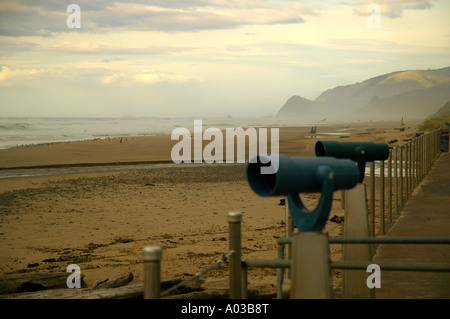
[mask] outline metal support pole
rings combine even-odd
[[[375,163],[371,161],[370,166],[371,181],[370,194],[370,217],[371,215],[370,222],[371,220],[370,226],[371,232],[370,236],[375,236]]]
[[[228,212],[229,236],[230,240],[229,247],[232,253],[230,257],[229,268],[230,266],[230,292],[229,294],[231,299],[242,299],[242,278],[241,255],[241,228],[242,212]]]
[[[426,144],[427,137],[428,136],[424,135],[423,140],[423,177],[424,179],[427,169],[427,161]]]
[[[431,156],[432,151],[431,146],[432,145],[431,140],[431,133],[428,133],[428,155],[427,153],[428,159],[427,172],[428,172],[431,166],[431,162],[432,154]]]
[[[147,246],[143,248],[144,274],[144,292],[143,299],[160,299],[160,264],[162,255],[162,251],[161,247],[157,246]]]
[[[408,144],[409,144],[409,164],[408,162],[409,187],[408,194],[409,192],[409,198],[412,194],[413,188],[412,164],[413,163],[412,158],[413,153],[412,150],[412,148],[413,144],[411,140]]]
[[[405,186],[405,199],[407,200],[409,197],[409,173],[408,175],[409,169],[409,143],[406,143],[405,146]]]
[[[278,299],[282,299],[282,289],[283,281],[284,269],[282,268],[277,268],[277,297]],[[279,243],[278,244],[278,259],[280,260],[284,260],[284,245]]]
[[[285,232],[285,236],[289,238],[292,237],[294,226],[294,225],[289,209],[288,201],[286,198],[285,203],[285,208],[286,206],[285,213],[285,225],[286,229]],[[291,251],[292,251],[291,245],[289,244],[284,246],[286,250],[285,253],[286,259],[290,260],[292,255]],[[288,269],[285,271],[286,277],[287,279],[291,278],[291,271],[292,270]]]
[[[429,142],[430,148],[429,152],[430,150],[430,159],[429,164],[429,168],[430,170],[432,165],[433,159],[433,133],[430,133]]]
[[[417,172],[418,156],[418,139],[416,136],[414,139],[414,188],[416,188],[419,183],[419,180]]]
[[[421,138],[421,180],[423,179],[425,172],[425,135],[422,135]]]
[[[385,174],[384,170],[385,168],[385,164],[383,160],[381,160],[380,163],[380,214],[379,218],[380,226],[380,232],[383,236],[385,233]]]
[[[391,223],[392,221],[392,159],[393,153],[391,149],[390,152],[388,160],[388,195],[388,222]]]
[[[365,184],[359,183],[352,189],[346,191],[346,204],[343,234],[343,238],[356,238],[360,237],[369,238],[369,226],[367,210],[366,193],[366,189]],[[357,298],[363,298],[365,299],[373,297],[366,285],[367,272],[359,270],[345,270],[343,273],[343,297],[352,299]],[[360,245],[343,245],[343,260],[358,260],[363,261],[368,260],[372,260],[372,255],[371,244],[362,244]]]
[[[395,186],[395,207],[394,205],[395,210],[395,214],[396,216],[398,215],[399,201],[399,188],[398,169],[398,149],[397,147],[393,150],[395,150],[395,160],[394,164],[395,168],[394,167]]]
[[[293,252],[292,261],[292,278],[290,295],[291,299],[332,299],[332,288],[331,271],[329,259],[329,247],[327,235],[323,233],[304,232],[294,234],[292,238],[292,248]]]
[[[400,207],[403,207],[404,202],[403,189],[403,177],[404,173],[403,166],[403,146],[400,146]]]
[[[421,181],[421,171],[420,173],[421,165],[421,137],[420,135],[417,139],[417,151],[416,149],[417,155],[417,186]]]
[[[423,175],[423,166],[424,168],[423,161],[423,142],[424,136],[422,135],[420,136],[419,147],[419,156],[420,168],[419,166],[420,181],[422,181]]]

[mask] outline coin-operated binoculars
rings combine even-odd
[[[341,199],[345,203],[344,208],[344,226],[343,237],[370,237],[366,196],[366,191],[364,181],[366,162],[372,162],[376,160],[386,160],[389,156],[389,147],[386,143],[356,142],[318,141],[315,146],[315,152],[317,157],[326,157],[331,156],[342,159],[349,159],[357,163],[360,173],[359,183],[353,189],[345,191]],[[343,294],[344,298],[374,298],[373,289],[368,289],[366,284],[367,274],[364,270],[344,270],[343,281]],[[371,245],[367,244],[360,244],[356,245],[343,245],[343,260],[358,260],[365,261],[372,260],[372,252]]]
[[[251,160],[247,167],[247,178],[252,191],[261,196],[286,196],[291,217],[298,230],[292,237],[292,262],[291,266],[292,278],[292,285],[290,291],[291,298],[332,298],[332,286],[329,259],[329,248],[327,235],[322,232],[328,219],[332,204],[334,191],[344,189],[351,189],[358,183],[360,176],[359,169],[351,159],[337,159],[332,157],[312,158],[291,158],[284,155],[278,156],[260,156]],[[315,209],[310,211],[303,205],[299,193],[320,193],[320,199]],[[273,167],[272,175],[267,173]],[[262,168],[266,168],[265,173],[262,173]],[[273,165],[275,160],[277,165]]]
[[[360,183],[362,183],[364,179],[366,162],[372,162],[376,160],[386,160],[389,156],[389,145],[384,143],[362,142],[348,142],[326,141],[318,141],[315,146],[315,153],[317,157],[334,157],[340,159],[349,159],[357,162],[360,172]]]

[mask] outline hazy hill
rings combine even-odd
[[[350,85],[340,86],[327,90],[313,101],[297,96],[291,97],[279,111],[276,117],[285,118],[297,117],[303,120],[316,120],[327,117],[331,120],[378,120],[399,119],[403,117],[407,120],[414,120],[423,119],[437,111],[442,105],[450,99],[450,67],[436,70],[416,70],[392,72]]]
[[[431,116],[429,117],[431,118],[444,115],[450,115],[450,102],[449,100],[446,104],[435,113]]]
[[[419,128],[422,131],[429,131],[434,130],[440,128],[447,130],[449,130],[449,127],[444,123],[449,122],[450,122],[450,101],[449,101],[441,108],[420,125]]]

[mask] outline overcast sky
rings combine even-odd
[[[313,100],[325,89],[357,82],[397,70],[440,68],[450,66],[450,0],[345,1],[217,0],[96,1],[76,0],[1,0],[0,7],[0,116],[65,116],[98,117],[143,116],[178,117],[245,116],[273,116],[291,95],[299,95]],[[70,29],[66,23],[68,17],[67,8],[73,2],[81,8],[81,27]],[[371,28],[367,21],[376,12],[367,10],[370,4],[376,4],[380,10],[380,28]]]

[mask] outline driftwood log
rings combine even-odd
[[[0,299],[138,299],[143,297],[144,284],[142,282],[137,284],[130,284],[125,286],[113,288],[101,287],[73,289],[66,288],[62,289],[43,290],[34,292],[29,292],[0,295]],[[201,278],[175,289],[171,294],[182,294],[191,292],[200,289]],[[161,281],[161,291],[166,290],[175,285],[179,284],[183,280],[179,279],[168,279]],[[126,278],[127,275],[121,275],[113,278]],[[114,280],[107,280],[102,282],[111,282]]]
[[[64,272],[58,272],[54,273],[33,273],[13,274],[0,276],[0,294],[7,294],[31,292],[52,289],[67,288],[67,279],[70,273]],[[85,275],[81,274],[81,287],[83,288],[87,286],[83,279]]]
[[[189,293],[173,295],[162,298],[163,299],[229,299],[229,289],[204,289],[206,290],[194,291]],[[248,291],[248,299],[272,299],[276,297],[276,292],[271,292],[261,291],[252,289]]]
[[[105,279],[106,280],[97,281],[94,285],[94,289],[109,288],[116,288],[121,287],[126,285],[133,280],[134,276],[131,272],[130,273],[120,274],[114,277]]]
[[[133,279],[133,274],[129,273],[121,274],[114,277],[96,282],[93,287],[87,288],[67,288],[66,281],[69,273],[31,273],[29,274],[20,274],[0,276],[0,299],[139,299],[143,298],[144,283],[129,284]],[[229,298],[229,294],[228,289],[204,289],[200,286],[204,283],[204,279],[196,277],[188,282],[184,282],[180,279],[167,279],[161,281],[161,292],[167,291],[170,288],[175,288],[161,299],[225,299]],[[275,294],[272,289],[248,290],[248,298],[274,298]],[[86,285],[82,279],[82,286],[86,287]]]

